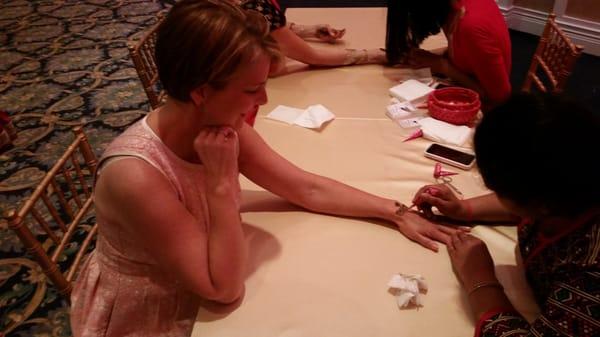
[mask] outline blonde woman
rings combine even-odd
[[[404,235],[430,249],[437,250],[436,241],[446,243],[454,230],[432,224],[391,200],[375,196],[327,178],[306,172],[275,153],[243,119],[267,102],[265,87],[271,65],[278,57],[277,47],[262,17],[228,2],[212,0],[185,0],[175,5],[157,31],[156,56],[160,79],[169,97],[165,104],[131,127],[113,141],[101,158],[94,195],[99,233],[96,248],[80,273],[72,295],[72,327],[74,336],[189,336],[200,299],[217,304],[235,303],[243,297],[247,249],[240,216],[240,173],[267,190],[311,211],[348,216],[378,218],[394,223]]]

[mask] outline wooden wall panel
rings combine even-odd
[[[593,21],[600,22],[600,1],[596,0],[569,0],[567,6],[565,13],[567,16],[579,18]]]
[[[554,0],[515,0],[513,4],[516,6],[528,8],[537,10],[545,12],[550,12],[554,7]],[[589,0],[592,1],[598,1],[596,0]]]

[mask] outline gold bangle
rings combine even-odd
[[[503,286],[497,281],[491,281],[485,282],[479,282],[477,283],[467,292],[468,296],[469,296],[476,291],[482,288],[489,287],[493,287],[501,289],[503,289]]]

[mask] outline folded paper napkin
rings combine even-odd
[[[390,119],[394,120],[407,118],[413,115],[413,113],[417,109],[409,102],[404,102],[402,103],[398,103],[392,104],[387,106],[386,110],[386,114]]]
[[[433,141],[438,142],[445,143],[458,146],[462,146],[471,136],[473,132],[473,129],[463,125],[459,126],[451,124],[429,117],[419,120],[424,137]]]
[[[396,297],[397,303],[400,308],[405,308],[410,305],[415,305],[418,307],[423,306],[422,294],[426,293],[428,289],[427,283],[421,275],[410,275],[398,273],[392,276],[392,277],[388,283],[388,286]]]
[[[423,102],[427,99],[429,93],[436,89],[413,79],[411,79],[404,82],[389,89],[390,94],[395,97],[401,101],[410,101],[413,105],[417,105]]]
[[[387,106],[386,113],[387,116],[403,128],[413,128],[419,126],[418,121],[423,118],[420,114],[416,114],[417,109],[408,101],[402,102],[400,103],[396,98],[392,98],[392,105]]]
[[[305,109],[304,110],[282,105],[277,106],[273,111],[266,116],[268,118],[288,123],[289,124],[295,124],[307,128],[319,128],[326,122],[335,118],[334,114],[322,105],[318,104],[316,105],[312,105]]]

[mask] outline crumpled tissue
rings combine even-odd
[[[427,292],[428,286],[424,278],[420,275],[399,274],[394,274],[388,283],[391,292],[395,295],[399,308],[405,308],[412,304],[418,307],[423,306],[423,294]]]

